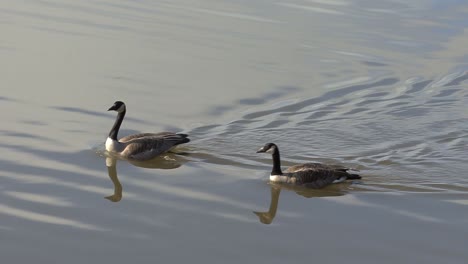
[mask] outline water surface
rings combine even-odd
[[[361,0],[293,1],[106,1],[6,1],[0,5],[0,69],[2,73],[0,147],[3,154],[0,160],[0,253],[3,263],[39,262],[92,263],[160,262],[227,263],[251,262],[268,263],[300,262],[341,263],[465,263],[468,214],[468,158],[468,124],[467,5],[462,1],[367,1]],[[105,111],[116,100],[125,100],[128,111],[120,134],[169,130],[190,133],[192,141],[176,151],[182,154],[168,154],[146,164],[106,158],[103,143],[116,115]],[[359,170],[364,179],[319,190],[311,190],[267,183],[272,158],[254,152],[266,142],[275,142],[280,146],[284,166],[310,161],[342,164]]]

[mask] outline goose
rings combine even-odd
[[[290,184],[301,185],[312,188],[321,188],[333,183],[337,183],[353,179],[362,179],[359,175],[346,172],[350,169],[336,165],[326,165],[319,163],[308,163],[291,166],[283,173],[281,169],[279,147],[273,143],[267,143],[256,152],[259,153],[265,153],[263,152],[271,153],[273,158],[273,168],[270,175],[270,181],[275,182],[288,183]]]
[[[118,112],[115,122],[109,134],[105,144],[106,150],[111,153],[116,154],[124,158],[132,160],[138,160],[142,161],[149,160],[159,155],[168,151],[175,146],[181,144],[186,143],[190,141],[187,134],[167,132],[153,133],[145,133],[135,134],[124,137],[119,140],[117,139],[118,133],[126,112],[126,106],[124,102],[120,101],[116,101],[107,111],[114,111]]]

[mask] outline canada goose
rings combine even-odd
[[[130,135],[122,138],[118,141],[117,137],[120,127],[126,113],[126,107],[124,103],[120,101],[116,101],[108,110],[109,111],[113,110],[118,112],[116,120],[112,128],[109,133],[105,146],[107,151],[118,154],[125,158],[135,160],[148,160],[153,158],[160,154],[166,152],[177,145],[189,142],[190,140],[186,134],[168,132],[152,133],[145,133]]]
[[[331,166],[318,163],[309,163],[291,166],[283,173],[281,169],[280,160],[280,155],[278,147],[273,143],[268,143],[256,152],[258,153],[267,152],[272,154],[273,160],[273,168],[270,177],[270,181],[287,183],[301,185],[312,188],[321,188],[333,183],[341,182],[350,179],[362,179],[358,174],[351,174],[347,172],[350,169],[340,166]]]

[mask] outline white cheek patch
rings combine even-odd
[[[121,112],[125,111],[125,105],[121,105],[117,110],[117,112]]]
[[[271,148],[266,151],[266,152],[272,154],[274,151],[274,147]]]

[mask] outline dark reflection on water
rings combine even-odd
[[[109,118],[110,119],[115,119],[115,115],[112,115],[104,112],[92,111],[87,109],[75,107],[61,106],[53,106],[55,107],[51,107],[51,108],[63,111],[76,113],[93,116]],[[143,123],[147,124],[149,123],[145,120],[140,119],[132,117],[126,117],[125,120],[139,123]],[[111,124],[110,122],[109,127],[111,127],[112,123]]]
[[[25,158],[14,161],[4,159],[0,160],[0,178],[3,190],[1,194],[0,212],[3,224],[14,227],[23,222],[31,224],[57,226],[86,230],[103,231],[107,228],[92,223],[88,216],[82,215],[69,198],[75,196],[80,196],[82,200],[101,189],[96,186],[89,186],[90,181],[96,185],[100,182],[91,171],[73,170],[69,167],[55,166],[51,167],[47,166],[47,155],[31,159],[25,152]],[[73,161],[80,160],[80,162],[86,161],[86,156],[91,157],[88,161],[88,169],[92,170],[96,156],[89,155],[89,151],[76,153],[68,153],[68,158],[73,157],[66,164],[73,165]],[[6,152],[15,155],[16,151],[26,151],[31,150],[30,154],[34,155],[38,153],[35,149],[2,144],[0,147]],[[50,151],[46,151],[48,154],[54,153],[58,156],[65,153]],[[50,161],[56,162],[49,155]]]
[[[165,154],[157,157],[151,160],[147,161],[143,161],[129,160],[128,162],[136,166],[144,168],[157,169],[165,169],[163,170],[179,168],[181,165],[189,161],[188,159],[181,155],[188,155],[190,154],[182,153],[177,153],[179,154],[171,153],[167,153]]]
[[[82,176],[89,176],[89,174],[78,173],[64,169],[52,168],[43,167],[38,165],[33,165],[23,164],[19,162],[15,162],[3,160],[0,160],[0,166],[4,172],[5,171],[24,174],[29,175],[38,175],[55,178],[59,181],[64,178],[67,178],[71,181],[82,181],[83,183],[84,177]],[[73,164],[73,159],[70,159],[71,156],[75,156],[83,162],[87,160],[94,160],[96,156],[86,155],[90,151],[85,151],[74,154],[68,153],[49,151],[40,151],[36,149],[19,146],[1,144],[0,147],[6,147],[11,148],[17,150],[25,151],[30,150],[30,152],[24,152],[26,153],[30,153],[34,155],[38,154],[41,155],[50,155],[48,156],[40,156],[43,157],[47,157],[51,160],[61,161],[66,164]],[[68,158],[66,157],[68,154]]]
[[[343,183],[331,185],[323,189],[314,189],[298,186],[289,185],[281,184],[270,182],[270,194],[271,194],[269,210],[265,212],[259,211],[253,211],[258,217],[260,222],[264,224],[271,224],[275,217],[277,212],[281,190],[284,189],[295,191],[297,194],[306,198],[330,197],[337,196],[342,196],[346,194],[349,190],[350,183]]]
[[[369,83],[351,86],[339,89],[336,89],[316,98],[308,99],[274,109],[253,113],[247,114],[242,118],[248,119],[252,119],[262,117],[277,112],[298,114],[296,113],[306,107],[310,107],[312,105],[325,102],[323,101],[335,100],[351,93],[358,92],[358,91],[377,87],[382,86],[388,86],[396,84],[399,80],[396,78],[386,78],[381,80],[376,81],[373,83]]]
[[[0,96],[0,100],[3,101],[14,101],[14,99],[8,97],[2,96]]]
[[[179,168],[182,164],[189,161],[178,154],[167,153],[148,161],[125,160],[135,166],[144,168],[155,169],[162,169],[166,170]],[[123,188],[118,177],[117,172],[117,164],[118,160],[116,157],[112,157],[109,153],[106,152],[106,157],[105,162],[107,167],[108,175],[112,182],[114,186],[114,193],[109,196],[104,197],[113,202],[118,202],[122,199],[123,195]]]
[[[3,14],[9,14],[9,15],[13,14],[20,17],[33,18],[42,22],[47,21],[53,21],[59,24],[68,25],[77,25],[97,29],[115,31],[126,31],[131,29],[124,26],[120,26],[111,24],[101,23],[97,23],[87,20],[79,18],[69,17],[59,15],[45,14],[37,12],[23,11],[7,8],[0,8],[0,13]]]
[[[141,131],[132,129],[126,129],[131,125],[125,124],[128,122],[132,122],[137,124],[156,125],[160,130],[157,132],[164,131],[181,131],[184,129],[168,124],[162,124],[158,122],[153,120],[149,121],[138,118],[133,117],[129,113],[125,118],[122,127],[119,132],[119,135],[122,137],[132,134],[141,133]],[[51,106],[50,108],[70,113],[74,113],[87,116],[100,118],[115,119],[115,114],[108,113],[106,107],[101,111],[95,111],[83,108],[78,107],[62,106]],[[76,129],[63,129],[67,132],[80,133],[86,133],[86,130]],[[82,119],[69,118],[65,122],[77,123],[81,123]],[[108,124],[108,130],[112,127],[113,122],[110,121]],[[129,109],[127,106],[127,111]]]
[[[28,139],[32,139],[54,143],[58,143],[59,141],[57,140],[35,134],[30,133],[26,132],[17,132],[5,130],[0,130],[0,134],[4,135],[4,136],[20,138]],[[5,145],[5,147],[8,147],[8,145]],[[34,123],[34,125],[38,125],[36,124]],[[10,147],[14,147],[16,146],[12,146]]]
[[[244,98],[237,100],[236,104],[230,105],[226,105],[212,106],[208,112],[208,114],[218,116],[222,115],[239,107],[239,105],[255,105],[264,104],[268,102],[285,96],[286,95],[290,95],[296,93],[301,90],[299,87],[291,86],[283,86],[277,88],[270,92],[265,93],[256,97]]]

